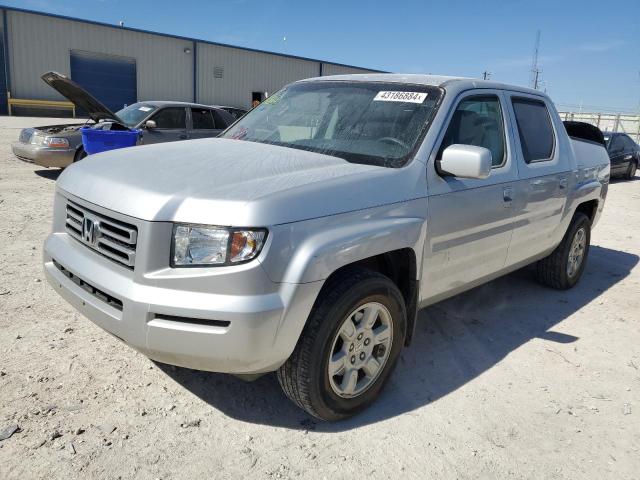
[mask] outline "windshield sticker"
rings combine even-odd
[[[261,104],[273,105],[279,102],[284,92],[282,91],[274,94],[266,98]]]
[[[401,102],[416,103],[422,103],[427,97],[427,93],[415,92],[389,91],[380,91],[373,100],[376,101]]]
[[[140,106],[138,110],[145,112],[148,112],[152,110],[152,108],[150,107],[142,106],[141,108]]]

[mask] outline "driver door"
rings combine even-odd
[[[512,233],[514,187],[517,180],[517,167],[513,153],[514,149],[509,127],[509,119],[502,92],[489,90],[467,92],[460,97],[449,116],[447,125],[428,163],[427,180],[429,192],[428,203],[427,233],[421,285],[421,298],[429,304],[475,286],[504,268]],[[435,164],[446,147],[453,144],[473,145],[488,148],[492,153],[492,171],[487,179],[468,179],[438,174]]]

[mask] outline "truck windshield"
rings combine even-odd
[[[373,82],[315,81],[294,84],[272,95],[224,133],[221,137],[255,142],[272,144],[337,156],[350,162],[401,168],[408,161],[434,114],[442,93],[439,88],[421,85]]]
[[[115,114],[129,127],[134,127],[137,125],[152,112],[156,110],[157,107],[149,104],[141,103],[135,103],[120,110]]]

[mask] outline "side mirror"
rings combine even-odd
[[[448,147],[443,151],[442,158],[439,163],[439,172],[461,178],[480,179],[484,179],[489,176],[492,166],[492,153],[487,148],[469,145],[454,144]]]
[[[144,123],[146,129],[153,129],[157,127],[156,122],[153,120],[148,120]]]

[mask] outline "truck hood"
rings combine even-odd
[[[79,85],[67,77],[59,73],[51,71],[42,75],[42,80],[70,101],[78,108],[87,112],[88,116],[97,123],[103,120],[114,120],[123,125],[126,125],[119,117]]]
[[[298,221],[398,202],[406,199],[414,189],[409,185],[398,185],[407,179],[400,169],[354,164],[333,156],[277,146],[237,140],[213,138],[126,148],[92,155],[66,169],[58,179],[57,188],[81,199],[114,211],[148,221],[168,221],[230,226],[267,226]]]

